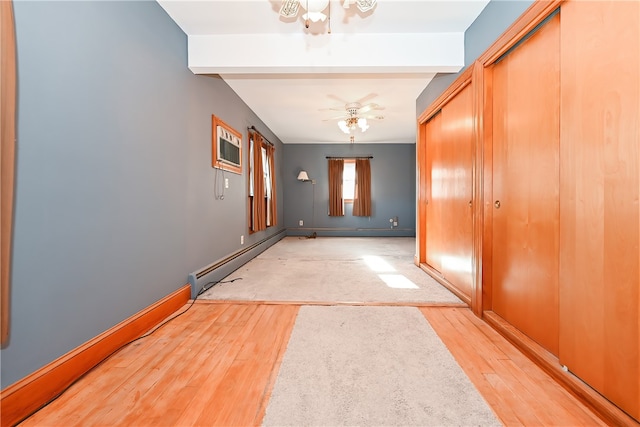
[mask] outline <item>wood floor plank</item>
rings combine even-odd
[[[165,412],[161,418],[157,416],[155,408],[171,408],[177,397],[195,373],[206,360],[209,355],[205,350],[211,343],[196,336],[189,340],[185,340],[181,346],[182,351],[173,354],[177,359],[167,368],[166,373],[161,379],[154,384],[147,394],[147,398],[141,401],[136,408],[118,422],[122,425],[156,425],[161,422],[169,422],[170,415]],[[199,322],[202,328],[215,335],[220,326],[216,321],[227,310],[217,313],[212,313]],[[186,394],[181,394],[179,401],[185,404],[193,397]],[[174,417],[178,414],[173,413]]]
[[[245,309],[237,310],[233,307],[229,305],[223,305],[223,310],[208,323],[204,323],[200,318],[195,325],[197,333],[201,340],[206,337],[212,338],[204,340],[206,348],[202,350],[199,356],[203,360],[207,360],[211,357],[220,341],[224,340],[226,336],[225,332],[229,330],[229,328],[225,321],[241,317],[244,312],[248,312],[247,316],[253,311],[252,307]],[[166,395],[170,399],[166,407],[170,409],[157,414],[157,410],[153,419],[145,419],[145,414],[133,414],[129,412],[124,413],[124,419],[132,423],[136,421],[137,425],[155,425],[157,420],[167,422],[180,416],[193,397],[196,393],[193,388],[186,387],[183,382],[183,390],[179,395],[185,400],[180,400],[181,406],[175,407],[176,398],[172,399],[170,395]],[[190,371],[190,375],[183,377],[186,384],[190,383],[198,374],[202,366],[194,365],[197,368],[195,372]],[[180,372],[168,372],[169,376],[180,375]],[[137,419],[135,415],[141,415],[142,419]]]
[[[194,398],[186,405],[176,421],[176,425],[192,426],[199,425],[197,421],[203,413],[211,411],[211,405],[224,398],[224,393],[216,394],[222,378],[233,361],[238,351],[238,347],[252,332],[246,328],[247,322],[255,313],[257,306],[246,305],[244,306],[234,306],[234,311],[240,314],[234,317],[235,321],[224,326],[222,334],[211,354],[208,363],[200,368],[187,385],[194,390]]]
[[[267,405],[270,399],[278,373],[280,369],[285,352],[292,333],[293,329],[300,307],[298,306],[288,306],[284,316],[280,316],[281,323],[277,329],[276,336],[277,347],[274,346],[275,356],[275,361],[272,369],[269,373],[262,395],[259,400],[260,404],[255,413],[254,418],[254,425],[260,424],[265,416]]]
[[[261,334],[263,338],[256,349],[258,361],[256,370],[245,377],[250,379],[236,389],[238,395],[237,404],[232,414],[225,420],[230,425],[244,426],[249,425],[260,425],[263,416],[262,407],[266,407],[267,400],[271,393],[273,385],[272,379],[277,373],[279,369],[279,361],[287,345],[295,318],[299,309],[291,307],[286,310],[279,310],[278,316],[272,320],[272,326],[264,325]],[[262,402],[259,406],[255,408],[255,402]]]
[[[515,347],[506,348],[498,345],[492,340],[487,340],[486,334],[482,326],[490,327],[472,313],[470,309],[463,309],[457,310],[442,310],[443,314],[456,328],[461,335],[470,337],[474,342],[484,346],[486,353],[485,358],[493,360],[506,360],[511,359],[514,351],[521,354]]]
[[[234,426],[260,425],[300,306],[280,304],[234,304],[230,303],[202,304],[196,302],[190,310],[150,336],[124,349],[81,380],[58,400],[25,421],[26,426],[110,425],[171,426],[221,425]],[[504,425],[604,425],[599,419],[498,333],[463,307],[419,307],[425,317]]]
[[[82,425],[97,423],[107,425],[123,425],[123,420],[130,414],[135,412],[140,405],[145,406],[145,400],[151,396],[154,385],[162,381],[169,371],[176,375],[171,369],[173,363],[180,358],[186,348],[198,339],[200,332],[198,326],[206,317],[206,313],[198,313],[194,311],[190,317],[191,321],[186,324],[182,332],[174,336],[172,333],[165,338],[157,342],[163,345],[154,352],[148,351],[139,355],[140,362],[136,361],[133,365],[138,368],[134,371],[130,369],[126,369],[130,374],[125,380],[116,386],[111,387],[111,392],[101,393],[101,407],[88,412],[84,418],[80,421]]]
[[[225,398],[212,403],[208,411],[197,420],[198,425],[237,425],[231,422],[235,412],[241,413],[245,409],[245,418],[244,425],[248,425],[246,419],[246,409],[239,407],[247,396],[247,391],[254,381],[260,382],[260,372],[262,368],[260,359],[263,355],[256,353],[262,350],[259,342],[263,339],[271,339],[270,335],[264,333],[264,325],[273,325],[273,311],[263,307],[264,309],[255,320],[252,326],[252,332],[250,337],[240,345],[235,357],[222,377],[216,393],[224,392]]]
[[[266,388],[273,385],[271,380],[274,373],[274,366],[286,346],[298,309],[297,307],[276,308],[272,306],[256,321],[252,339],[246,341],[241,348],[222,379],[218,390],[225,392],[225,399],[213,404],[197,420],[197,425],[258,425],[262,417],[260,408],[266,405],[265,398],[268,394]]]
[[[522,383],[517,376],[522,373],[519,371],[513,372],[504,366],[510,360],[500,360],[495,362],[496,373],[500,381],[500,388],[495,389],[509,397],[508,403],[511,407],[516,408],[517,415],[522,424],[529,426],[532,425],[553,425],[564,412],[550,406],[551,402],[545,401],[549,405],[545,408],[554,413],[549,417],[544,406],[540,406],[540,402],[527,387],[527,385]],[[507,393],[502,390],[503,386],[512,393]],[[556,421],[552,421],[555,417]]]
[[[483,374],[495,372],[491,365],[486,361],[487,352],[476,347],[472,348],[468,342],[468,337],[472,334],[460,333],[458,329],[454,327],[446,316],[444,311],[440,310],[425,310],[421,310],[436,332],[448,348],[451,345],[449,349],[456,358],[456,353],[460,354],[465,359],[472,359],[476,362],[469,365],[469,371],[468,375],[474,374],[474,378],[481,379]]]
[[[525,396],[536,412],[538,418],[546,425],[553,425],[570,426],[574,425],[585,426],[605,426],[606,424],[598,418],[593,415],[582,403],[572,398],[566,391],[556,384],[549,384],[544,381],[537,381],[535,377],[528,375],[513,360],[504,360],[502,363],[503,368],[512,375],[514,379],[523,385],[521,392]],[[500,368],[497,373],[504,372]],[[547,375],[543,371],[542,375]]]
[[[83,418],[96,411],[96,406],[104,407],[104,400],[95,401],[95,396],[105,396],[105,390],[112,390],[117,389],[128,380],[132,373],[142,368],[147,361],[146,356],[153,355],[166,348],[165,340],[170,339],[175,340],[185,329],[177,323],[168,323],[163,329],[163,334],[154,334],[125,347],[113,357],[106,360],[99,368],[90,372],[78,383],[69,388],[61,397],[23,422],[22,425],[41,425],[43,419],[47,419],[55,425],[76,425],[82,422]],[[196,322],[207,313],[200,313],[192,312],[184,314],[185,318],[190,318],[192,322]],[[168,318],[184,311],[183,309]]]
[[[513,393],[505,384],[498,374],[494,373],[492,374],[485,374],[484,376],[486,380],[491,386],[495,394],[499,396],[497,400],[497,406],[493,408],[503,423],[507,427],[527,425],[521,420],[519,413],[520,410],[519,403]],[[542,425],[537,423],[532,425]]]
[[[420,309],[474,384],[501,420],[507,425],[556,425],[589,426],[604,425],[600,419],[564,389],[539,367],[493,329],[467,309],[438,307]]]
[[[494,382],[488,380],[491,376],[496,375],[495,370],[488,359],[491,355],[486,348],[486,342],[476,342],[472,345],[468,340],[469,336],[474,334],[469,334],[453,325],[445,315],[443,310],[428,310],[421,310],[429,322],[461,366],[471,381],[497,416],[503,423],[513,425],[519,422],[517,415],[504,400],[503,396],[494,388]],[[470,360],[474,363],[464,363]]]
[[[552,412],[556,424],[563,425],[578,425],[582,426],[607,425],[603,421],[559,384],[530,359],[521,352],[494,329],[486,323],[467,310],[459,310],[461,314],[472,323],[498,348],[509,357],[509,362],[504,365],[518,371],[517,377],[519,381],[524,381],[532,387],[532,394],[541,402],[545,412]],[[570,414],[564,418],[563,414]],[[549,407],[554,407],[553,411]]]
[[[232,406],[238,403],[229,399],[229,395],[237,384],[226,376],[238,354],[243,343],[250,339],[267,306],[259,305],[259,309],[255,310],[244,325],[231,327],[228,337],[230,341],[224,342],[220,352],[216,354],[213,368],[208,373],[204,381],[197,385],[196,397],[190,403],[177,421],[179,425],[215,425],[221,406]]]

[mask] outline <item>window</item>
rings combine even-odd
[[[329,197],[329,216],[344,216],[344,201],[353,202],[353,208],[352,212],[353,216],[371,216],[371,178],[370,157],[350,159],[328,157]]]
[[[352,203],[354,198],[355,184],[356,175],[355,166],[355,159],[344,159],[343,176],[343,198],[345,202]]]
[[[274,156],[275,148],[257,132],[249,132],[249,176],[248,189],[249,199],[248,203],[249,217],[249,229],[250,233],[264,230],[269,227],[277,224],[277,209]]]

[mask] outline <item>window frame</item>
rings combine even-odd
[[[342,196],[344,203],[353,203],[355,198],[355,191],[356,169],[356,159],[344,159],[343,172],[343,181]],[[351,189],[352,189],[351,193],[352,197],[351,198],[347,198],[345,190],[349,181],[352,183]],[[348,167],[353,170],[352,180],[346,180],[346,175],[347,165],[351,165]]]

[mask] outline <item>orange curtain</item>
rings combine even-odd
[[[253,186],[252,209],[253,224],[252,231],[261,231],[266,229],[266,210],[265,197],[264,174],[262,162],[262,152],[263,138],[258,134],[254,132],[252,136],[253,140]]]
[[[370,159],[356,159],[355,171],[356,175],[353,208],[353,216],[371,216],[371,178]]]
[[[340,159],[328,159],[329,179],[329,216],[344,216],[343,184],[343,178],[344,160]]]
[[[277,225],[277,206],[275,170],[275,146],[268,144],[267,147],[267,157],[269,161],[270,171],[271,192],[271,196],[269,205],[270,213],[270,220],[271,218],[270,226]]]
[[[0,93],[1,97],[0,114],[1,143],[0,148],[0,191],[1,195],[0,206],[0,259],[0,343],[3,347],[7,343],[9,335],[9,298],[11,255],[11,248],[13,216],[15,158],[16,76],[16,49],[13,7],[12,1],[0,1],[0,56]]]

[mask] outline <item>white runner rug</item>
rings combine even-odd
[[[418,309],[410,307],[340,307],[304,306],[300,309],[263,421],[265,426],[434,426],[500,425],[499,421]]]

